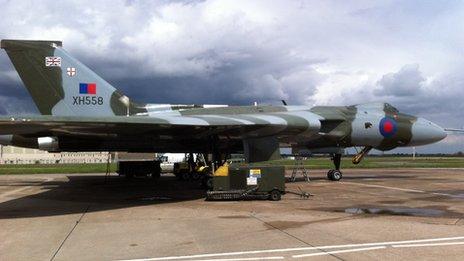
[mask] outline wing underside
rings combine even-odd
[[[26,137],[58,136],[63,135],[86,136],[114,135],[119,136],[159,136],[163,135],[192,137],[208,135],[226,135],[239,138],[268,136],[273,135],[293,135],[308,132],[318,132],[318,126],[313,126],[306,120],[293,115],[284,115],[234,115],[227,116],[219,115],[178,116],[160,115],[156,117],[129,117],[119,116],[106,118],[92,117],[59,117],[45,116],[0,118],[0,135],[20,135]]]
[[[142,152],[175,152],[210,151],[213,147],[226,151],[250,151],[258,148],[259,152],[250,153],[249,159],[254,161],[267,160],[273,155],[278,153],[279,144],[286,144],[305,141],[318,136],[321,126],[320,117],[308,111],[288,111],[275,113],[227,114],[209,114],[187,115],[164,113],[149,116],[77,117],[38,116],[28,117],[16,117],[0,118],[0,144],[43,149],[51,151],[119,151]],[[49,141],[56,141],[56,145],[41,143],[44,137]]]

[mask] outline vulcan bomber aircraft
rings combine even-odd
[[[8,116],[0,118],[0,144],[40,149],[52,152],[70,151],[182,152],[207,153],[213,156],[214,162],[220,162],[229,153],[244,153],[247,162],[258,162],[280,158],[280,146],[291,147],[294,153],[320,149],[333,152],[334,169],[328,172],[328,179],[338,180],[342,177],[340,163],[343,149],[349,147],[363,147],[362,151],[354,157],[353,162],[357,163],[373,148],[384,151],[400,147],[426,145],[442,140],[448,135],[441,127],[425,119],[402,113],[388,103],[375,103],[346,106],[245,106],[144,104],[133,101],[64,50],[60,41],[1,40],[1,48],[5,50],[41,114],[37,116]]]

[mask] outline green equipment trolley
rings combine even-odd
[[[213,180],[213,190],[207,191],[207,200],[235,200],[258,199],[268,199],[276,201],[281,200],[281,195],[285,193],[285,170],[283,166],[263,166],[251,165],[233,164],[229,166],[227,165],[222,166],[214,173]]]

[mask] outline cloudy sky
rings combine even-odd
[[[461,128],[464,124],[464,48],[464,3],[460,1],[340,1],[251,1],[247,0],[201,1],[26,1],[0,0],[0,38],[62,40],[66,49],[134,100],[157,103],[205,103],[246,105],[255,101],[277,105],[282,98],[290,104],[323,105],[346,105],[378,101],[388,102],[405,112],[422,116],[446,127]],[[36,109],[3,50],[0,54],[0,114],[37,113]],[[419,148],[419,152],[455,152],[464,149],[464,139],[459,136],[450,136],[439,144]]]

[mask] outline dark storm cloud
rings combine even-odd
[[[21,85],[23,84],[9,82],[7,83],[0,81],[0,96],[4,97],[15,98],[21,98],[28,97],[28,93],[26,89],[22,86]]]
[[[30,8],[30,3],[25,1],[7,1],[2,4],[0,30],[0,38],[41,39],[63,39],[64,46],[69,52],[133,99],[143,102],[178,103],[249,104],[255,101],[278,104],[283,98],[291,104],[345,105],[358,103],[386,101],[405,111],[430,118],[443,125],[459,125],[463,118],[463,79],[461,69],[464,65],[462,53],[463,28],[455,26],[462,23],[463,4],[458,2],[429,2],[425,5],[420,1],[333,2],[329,1],[236,1],[228,0],[194,1],[55,1],[49,0]],[[3,51],[0,58],[0,113],[32,112],[36,110]]]
[[[193,103],[198,104],[211,103],[212,100],[220,104],[242,104],[247,102],[243,100],[235,98],[233,91],[238,82],[232,82],[224,80],[219,77],[210,79],[206,79],[191,77],[154,77],[152,78],[146,78],[142,80],[138,79],[113,81],[114,85],[119,87],[127,95],[140,102],[163,103],[182,103],[189,104]]]
[[[394,104],[400,109],[409,113],[426,117],[445,126],[461,126],[464,122],[464,103],[458,102],[464,95],[464,76],[458,75],[444,75],[437,79],[426,81],[418,65],[406,65],[397,72],[389,73],[381,77],[373,93],[377,96],[389,101]]]

